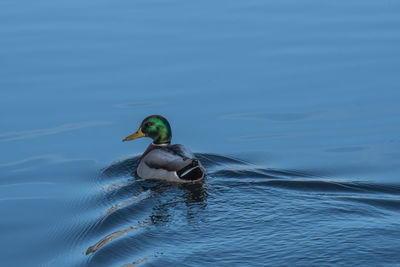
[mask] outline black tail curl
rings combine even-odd
[[[177,174],[180,179],[187,180],[197,180],[203,178],[204,174],[203,171],[204,170],[200,167],[199,162],[197,159],[193,159],[192,162],[185,167],[178,171],[177,170]]]

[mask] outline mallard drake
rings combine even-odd
[[[197,181],[203,179],[205,174],[205,170],[201,163],[189,149],[182,145],[178,144],[171,145],[172,132],[169,122],[163,117],[159,115],[153,115],[144,119],[137,131],[123,139],[123,141],[128,141],[143,137],[150,137],[154,141],[150,144],[142,155],[139,162],[136,173],[140,178],[147,179],[154,179],[170,181],[187,182]]]

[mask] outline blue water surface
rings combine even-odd
[[[306,1],[285,0],[281,1],[206,1],[158,0],[114,1],[60,0],[22,1],[3,0],[0,4],[0,212],[0,261],[2,266],[329,266],[392,266],[400,263],[400,141],[399,137],[400,123],[400,2],[394,0]],[[144,117],[158,113],[168,118],[172,126],[174,143],[181,143],[193,150],[207,168],[208,174],[204,184],[181,185],[139,180],[133,176],[139,156],[151,141],[144,139],[122,144],[121,139],[136,130]]]

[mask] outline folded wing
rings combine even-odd
[[[194,154],[188,149],[182,145],[177,144],[166,147],[163,147],[159,149],[155,149],[149,152],[143,159],[145,164],[149,167],[155,169],[163,169],[169,171],[178,171],[182,169],[192,163],[195,158]]]

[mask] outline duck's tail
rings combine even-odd
[[[193,159],[190,164],[178,171],[177,170],[177,174],[180,179],[192,181],[201,179],[203,178],[205,174],[205,170],[201,164],[197,159]]]

